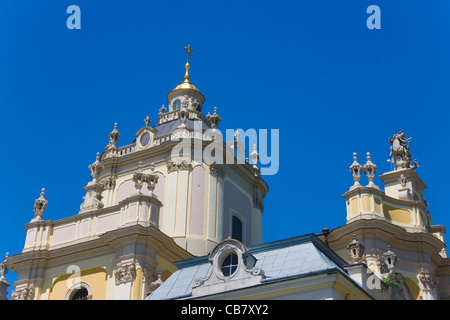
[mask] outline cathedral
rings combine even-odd
[[[10,294],[12,300],[173,300],[262,299],[409,300],[433,300],[450,299],[450,260],[447,256],[443,226],[433,224],[424,193],[427,187],[418,174],[418,163],[410,157],[409,140],[402,131],[389,138],[393,170],[378,176],[385,186],[374,185],[377,170],[368,153],[360,165],[354,153],[350,171],[353,182],[344,196],[342,214],[346,213],[346,224],[333,230],[323,229],[321,234],[309,234],[267,243],[262,242],[263,200],[269,190],[258,165],[259,155],[255,144],[249,158],[243,159],[239,133],[227,144],[218,129],[221,120],[216,107],[213,114],[201,112],[206,97],[189,81],[191,49],[188,45],[184,81],[167,94],[167,107],[161,106],[155,126],[147,116],[132,142],[119,143],[121,135],[117,123],[109,134],[109,140],[102,153],[98,153],[89,168],[92,180],[84,187],[85,193],[78,214],[57,221],[45,220],[47,202],[44,188],[35,202],[34,215],[25,227],[26,235],[22,252],[5,258],[0,265],[0,299],[6,301],[10,285],[4,276],[11,271],[18,275]],[[368,185],[360,185],[363,173],[367,177]]]

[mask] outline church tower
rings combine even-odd
[[[445,228],[441,225],[433,225],[430,212],[423,192],[427,187],[416,172],[419,167],[417,160],[412,161],[409,145],[410,138],[406,139],[403,130],[389,138],[390,148],[389,160],[394,169],[379,176],[384,185],[384,190],[374,183],[377,167],[371,160],[371,155],[367,152],[365,165],[360,165],[355,152],[350,170],[354,183],[344,195],[347,211],[346,225],[336,229],[327,235],[329,245],[351,264],[360,264],[368,267],[367,274],[374,273],[381,279],[388,279],[392,276],[403,291],[399,293],[403,298],[429,300],[450,298],[450,266],[444,238]],[[367,179],[367,185],[362,186],[361,179],[363,172]]]
[[[35,216],[26,226],[26,239],[22,253],[8,257],[4,265],[18,274],[12,299],[141,299],[177,269],[174,262],[209,253],[217,244],[230,236],[249,246],[260,244],[262,240],[262,224],[263,200],[268,190],[255,161],[239,163],[236,158],[235,141],[228,145],[218,130],[220,118],[215,107],[212,115],[203,113],[205,98],[190,81],[189,60],[193,53],[188,45],[184,81],[167,94],[167,108],[163,105],[159,111],[157,123],[152,127],[150,117],[144,118],[144,126],[139,129],[133,142],[119,146],[120,135],[118,122],[109,134],[109,141],[101,154],[97,153],[95,161],[88,167],[92,178],[84,188],[85,192],[78,214],[57,221],[45,220],[46,198],[43,190],[34,207]],[[256,149],[251,157],[257,159]]]

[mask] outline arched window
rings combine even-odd
[[[66,300],[90,300],[92,299],[92,295],[90,286],[85,282],[78,282],[71,287],[66,294],[65,299]]]
[[[85,288],[81,288],[73,293],[73,295],[70,300],[88,300],[88,296],[89,294],[87,289]]]
[[[173,103],[172,111],[173,110],[177,110],[181,108],[181,101],[179,100],[175,100]]]
[[[243,242],[243,224],[241,220],[236,216],[233,215],[232,218],[232,232],[231,236],[232,238],[241,242]]]

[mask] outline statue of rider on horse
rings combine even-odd
[[[406,138],[402,129],[400,132],[396,134],[391,138],[388,139],[391,145],[390,149],[389,162],[394,163],[395,170],[406,169],[410,168],[415,170],[418,166],[418,162],[414,159],[414,165],[411,165],[411,154],[409,148],[409,142],[412,138]]]

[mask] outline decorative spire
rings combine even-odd
[[[99,152],[97,152],[96,157],[96,161],[90,165],[88,167],[91,172],[91,177],[95,183],[98,180],[96,180],[98,176],[103,168],[99,160]]]
[[[354,185],[350,188],[355,188],[360,186],[360,183],[359,183],[361,175],[362,170],[362,166],[357,162],[357,154],[355,151],[353,154],[353,160],[354,160],[351,166],[350,167],[350,171],[352,175],[354,183]]]
[[[41,220],[42,220],[42,216],[45,211],[48,201],[44,198],[45,188],[42,188],[40,195],[41,196],[37,199],[36,199],[33,211],[34,211],[35,215],[34,221]]]
[[[189,82],[190,77],[189,74],[189,67],[190,69],[189,61],[189,57],[193,55],[193,54],[190,48],[190,45],[189,45],[184,48],[186,50],[187,54],[187,62],[185,66],[186,70],[185,77],[184,75],[185,82]]]
[[[218,127],[219,125],[219,123],[222,119],[219,116],[217,112],[217,107],[214,107],[214,111],[213,115],[210,115],[208,111],[208,113],[206,117],[210,122],[213,129],[214,132]]]
[[[118,141],[118,140],[121,135],[117,129],[117,123],[115,123],[114,128],[110,134],[109,135],[110,139],[109,140],[109,145],[106,147],[112,147],[116,145]]]
[[[197,98],[196,107],[190,104],[189,109],[192,106],[198,110],[196,111],[201,111],[201,107],[205,101],[204,96],[200,92],[190,81],[189,68],[190,70],[189,58],[193,55],[189,45],[184,48],[187,53],[187,61],[185,65],[185,72],[184,81],[177,86],[168,94],[167,99],[169,103],[169,109],[172,110],[172,103],[177,100],[180,96],[180,91],[182,91],[181,94],[186,94],[186,91],[190,91],[189,93],[194,95],[189,97],[191,99],[191,103]],[[178,106],[175,110],[179,110]]]
[[[377,187],[373,182],[375,178],[376,169],[376,165],[371,162],[370,152],[367,152],[367,161],[363,168],[364,170],[365,175],[366,175],[369,182],[368,187]]]
[[[258,169],[257,164],[258,163],[259,155],[256,149],[256,144],[253,145],[253,150],[251,154],[250,155],[250,160],[252,161],[253,167],[253,168]]]

